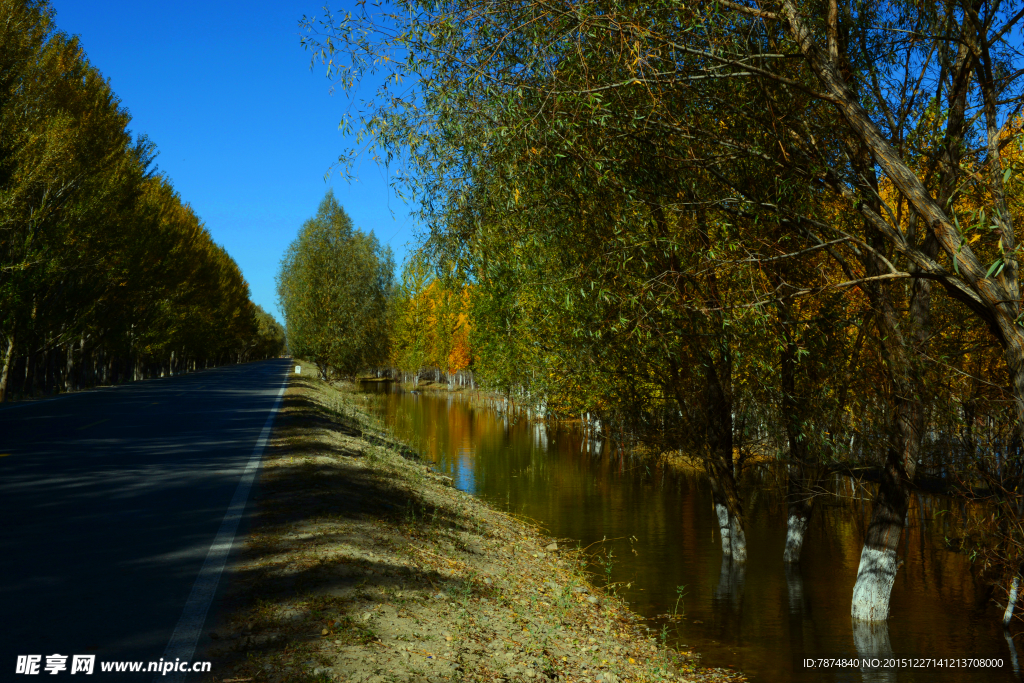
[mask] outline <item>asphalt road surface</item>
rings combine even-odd
[[[103,661],[159,661],[171,643],[185,644],[207,613],[203,602],[217,582],[216,547],[224,560],[240,514],[226,515],[230,508],[241,513],[261,447],[292,362],[280,359],[214,369],[172,378],[144,381],[0,409],[0,681],[29,680],[153,680],[153,674],[102,674]],[[96,655],[93,676],[71,674],[73,655]],[[18,655],[41,655],[38,676],[17,675]],[[50,676],[44,668],[49,654],[67,655],[66,670]],[[161,680],[181,679],[172,674]]]

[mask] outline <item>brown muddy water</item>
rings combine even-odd
[[[893,589],[890,620],[879,629],[855,631],[848,612],[870,502],[846,498],[818,499],[798,570],[787,572],[781,559],[785,542],[785,505],[767,470],[752,470],[747,482],[749,560],[743,568],[723,564],[707,478],[701,472],[641,464],[607,442],[588,438],[578,430],[551,426],[498,412],[461,395],[403,392],[387,383],[365,383],[364,390],[378,394],[370,400],[391,430],[452,477],[456,486],[496,506],[536,522],[556,538],[571,539],[595,554],[595,584],[615,583],[634,611],[647,619],[650,629],[671,645],[701,653],[703,665],[741,670],[751,681],[1021,681],[1015,657],[999,623],[1000,614],[976,579],[967,557],[946,549],[944,538],[955,534],[941,498],[916,495],[899,553],[905,561]],[[897,667],[825,666],[824,659],[872,658]]]

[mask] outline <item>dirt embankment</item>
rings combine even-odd
[[[725,679],[725,673],[698,668],[690,655],[660,647],[620,600],[590,585],[583,570],[586,558],[551,541],[532,527],[453,488],[450,479],[435,472],[407,448],[386,437],[365,407],[365,396],[301,375],[292,378],[265,457],[254,501],[254,520],[238,563],[226,577],[227,592],[195,658],[213,660],[213,675],[206,681],[327,681],[432,683],[436,681],[679,681]]]

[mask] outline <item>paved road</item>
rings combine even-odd
[[[99,663],[110,660],[159,660],[165,652],[205,560],[281,390],[292,362],[272,360],[70,395],[49,401],[0,408],[0,681],[39,679],[15,674],[17,655],[50,654],[96,654],[96,674],[84,680],[152,680],[152,674],[101,676]],[[41,671],[47,680],[70,675],[70,669],[52,677]]]

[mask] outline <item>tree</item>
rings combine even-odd
[[[208,364],[250,359],[258,327],[248,288],[235,261],[211,240],[201,221],[153,166],[156,148],[144,135],[133,137],[128,129],[130,117],[98,69],[88,60],[78,40],[59,31],[48,3],[35,0],[0,0],[0,397],[71,390],[96,384],[176,372]]]
[[[256,310],[256,319],[258,327],[257,336],[254,342],[253,355],[258,358],[277,357],[286,352],[286,341],[285,330],[272,315],[257,305]]]
[[[387,310],[393,284],[393,260],[389,249],[381,247],[372,233],[368,234],[353,228],[351,220],[336,200],[332,191],[328,191],[315,217],[306,221],[283,257],[277,279],[278,294],[286,322],[288,345],[294,355],[312,358],[316,362],[321,378],[326,379],[332,369],[345,376],[354,376],[359,369],[382,363],[388,356]]]
[[[345,87],[380,69],[387,71],[382,96],[355,117],[377,154],[401,162],[400,182],[422,201],[424,222],[431,227],[434,260],[472,272],[500,261],[522,276],[530,251],[567,268],[550,288],[590,302],[580,321],[608,347],[617,334],[643,340],[706,337],[704,347],[665,344],[663,356],[648,369],[679,367],[674,386],[662,385],[684,415],[712,405],[703,433],[730,517],[743,520],[739,501],[726,491],[737,429],[733,380],[740,347],[757,350],[757,331],[736,335],[738,321],[755,330],[782,301],[782,326],[792,319],[790,301],[846,294],[870,305],[870,324],[862,326],[879,352],[871,371],[884,379],[872,430],[884,437],[877,469],[879,483],[850,611],[856,620],[885,620],[898,564],[897,552],[934,394],[925,365],[934,339],[932,285],[937,283],[963,316],[999,344],[1016,411],[1011,428],[1019,445],[1024,427],[1024,345],[1017,242],[1006,190],[1015,170],[1005,164],[1003,151],[1019,132],[1013,123],[1023,104],[1021,54],[1009,41],[1024,17],[1012,4],[951,1],[937,4],[774,1],[630,4],[607,0],[584,0],[567,4],[399,0],[395,12],[343,14],[325,22],[325,40],[307,39]],[[824,254],[829,262],[810,283],[784,284],[769,261],[810,262]],[[794,365],[783,358],[784,393],[796,398]],[[497,250],[502,228],[513,235],[511,248]],[[960,199],[969,192],[983,201],[968,208]],[[795,353],[798,340],[781,343],[783,355]]]
[[[388,315],[390,330],[390,363],[404,373],[416,373],[429,364],[430,354],[429,344],[430,312],[431,307],[426,292],[434,281],[430,268],[421,252],[414,252],[406,261],[403,267],[401,280],[390,299],[390,309]]]

